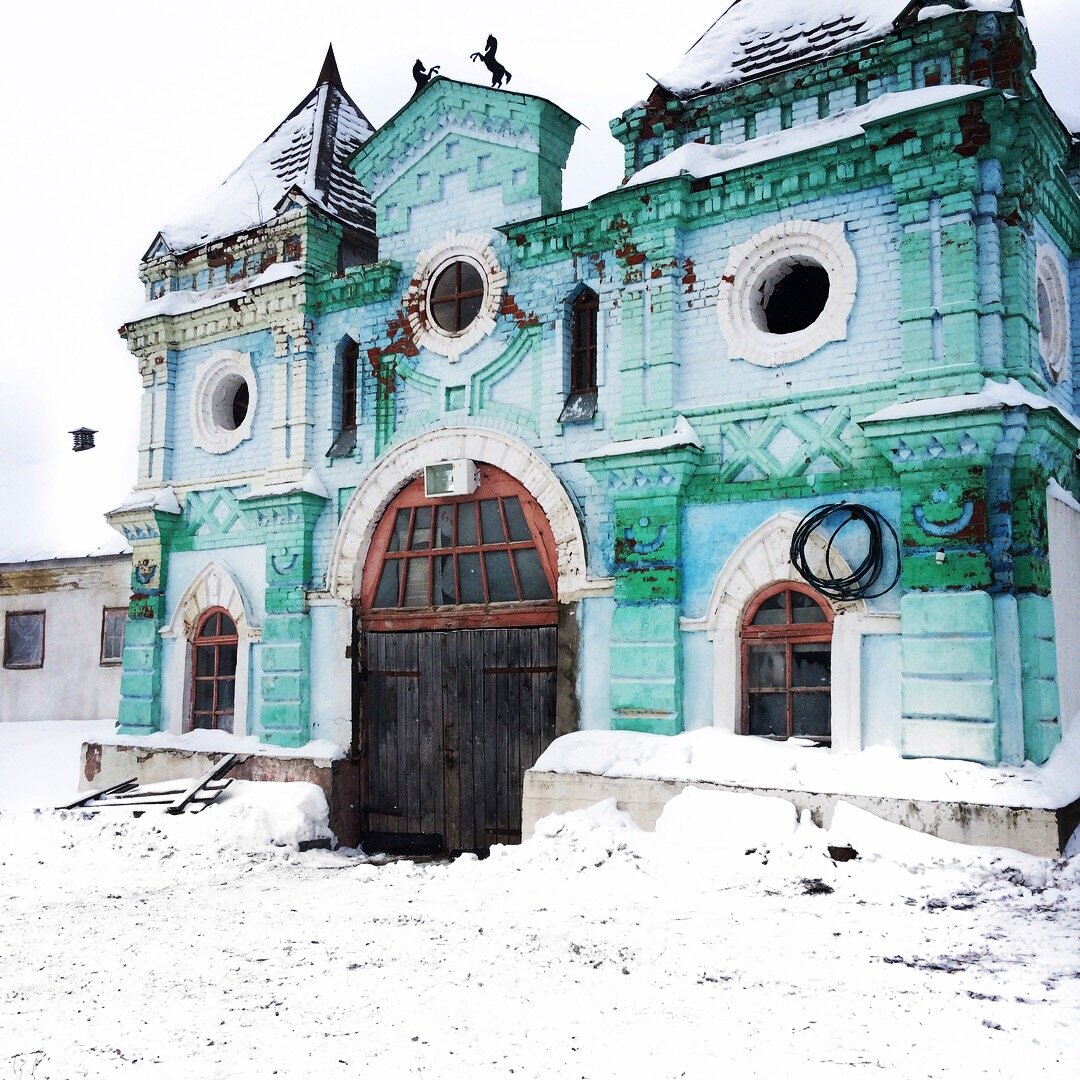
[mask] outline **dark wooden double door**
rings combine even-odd
[[[555,736],[556,626],[362,632],[364,730],[362,812],[364,849],[416,854],[473,851],[483,853],[494,843],[517,842],[521,835],[522,776]]]

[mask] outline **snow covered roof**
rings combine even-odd
[[[691,48],[676,67],[656,81],[661,87],[680,98],[754,79],[797,63],[809,63],[885,36],[908,9],[923,8],[918,17],[923,19],[969,11],[1014,12],[1014,0],[955,0],[922,5],[916,0],[791,0],[735,0]]]
[[[344,90],[331,45],[315,87],[292,112],[215,190],[207,195],[188,215],[164,227],[159,236],[173,252],[182,252],[268,222],[276,216],[284,198],[295,192],[344,222],[363,228],[373,228],[373,206],[367,193],[344,163],[373,134],[373,127]]]
[[[859,136],[863,133],[867,124],[950,101],[990,92],[984,86],[942,85],[914,90],[883,94],[870,103],[801,125],[740,143],[716,145],[690,143],[678,148],[630,177],[626,183],[631,186],[673,177],[685,173],[697,178],[711,176]]]

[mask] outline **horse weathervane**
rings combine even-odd
[[[492,35],[488,35],[484,53],[475,52],[470,55],[473,62],[480,59],[492,74],[492,87],[501,88],[504,80],[509,83],[512,74],[496,59],[497,39]]]
[[[412,70],[413,77],[416,83],[415,94],[425,87],[430,80],[437,74],[440,69],[439,65],[432,66],[429,70],[425,71],[422,61],[418,58],[415,63]]]

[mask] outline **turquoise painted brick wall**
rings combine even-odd
[[[984,592],[964,593],[908,593],[901,601],[902,648],[901,653],[902,752],[907,756],[933,756],[969,759],[989,763],[998,761],[996,661],[992,596]]]

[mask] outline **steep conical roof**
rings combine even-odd
[[[278,127],[215,189],[188,214],[162,229],[161,236],[173,252],[181,252],[262,224],[274,218],[278,204],[287,193],[296,191],[334,217],[360,228],[373,228],[373,209],[370,197],[343,164],[373,132],[372,126],[343,88],[333,51],[330,45],[315,87]]]

